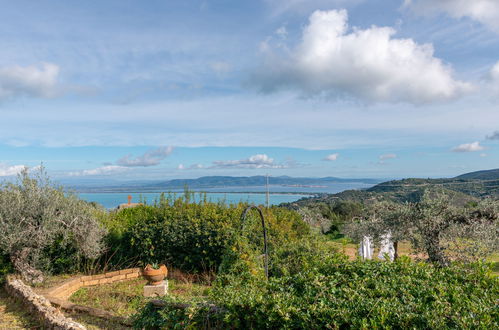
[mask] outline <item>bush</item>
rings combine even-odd
[[[232,274],[220,277],[210,295],[211,300],[219,309],[219,313],[210,313],[205,304],[196,305],[189,309],[179,310],[168,297],[169,306],[159,311],[149,306],[136,316],[136,326],[144,328],[161,328],[190,327],[194,328],[281,329],[368,328],[425,328],[429,329],[464,328],[492,329],[498,327],[499,314],[496,303],[499,295],[499,284],[497,278],[492,278],[487,267],[477,264],[464,266],[455,265],[442,269],[426,263],[415,263],[404,257],[393,263],[374,261],[348,261],[341,255],[329,256],[311,254],[303,263],[302,270],[288,275],[271,277],[268,282],[255,277]]]
[[[263,246],[260,221],[254,215],[250,215],[243,227],[240,217],[247,204],[228,205],[203,201],[198,203],[192,202],[193,198],[188,193],[189,197],[175,198],[163,196],[155,205],[144,205],[115,212],[105,221],[110,233],[106,241],[110,247],[109,256],[112,256],[111,263],[129,266],[154,262],[161,262],[189,272],[216,271],[220,265],[227,252],[233,248],[239,238],[244,236],[253,248],[260,251]],[[269,235],[272,239],[273,244],[283,241],[293,240],[309,233],[309,227],[302,222],[299,216],[296,212],[275,207],[265,211],[265,216],[268,226]]]

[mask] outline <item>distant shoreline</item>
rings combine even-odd
[[[148,191],[131,191],[127,190],[121,191],[111,191],[102,190],[98,191],[76,191],[77,194],[97,194],[101,193],[110,194],[120,194],[127,193],[131,194],[152,193],[156,193],[161,194],[159,193],[172,194],[183,194],[183,191],[173,191],[167,192],[154,190]],[[258,194],[265,194],[268,192],[242,191],[218,191],[214,192],[198,191],[189,190],[189,192],[197,194]],[[324,194],[328,193],[315,192],[317,193],[305,192],[269,192],[269,195],[301,195],[314,196]]]

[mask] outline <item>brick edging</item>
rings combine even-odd
[[[134,279],[142,276],[142,272],[140,268],[130,268],[128,269],[114,271],[96,275],[80,276],[69,280],[60,285],[53,287],[46,291],[46,295],[52,297],[67,300],[74,292],[83,287],[114,283],[117,282]]]

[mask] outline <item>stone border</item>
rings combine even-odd
[[[66,300],[75,292],[82,287],[95,286],[95,285],[108,284],[137,278],[143,275],[140,268],[130,268],[97,275],[81,276],[71,279],[57,286],[51,288],[46,291],[47,298],[56,298]]]
[[[46,298],[33,292],[32,288],[22,282],[22,280],[12,277],[8,277],[5,284],[5,288],[8,294],[22,302],[28,309],[42,324],[46,329],[69,330],[84,330],[87,328],[82,325],[65,316],[62,312],[51,305],[50,301]]]

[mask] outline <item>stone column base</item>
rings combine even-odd
[[[156,285],[145,285],[144,288],[144,297],[160,297],[165,296],[168,292],[168,280],[164,280],[162,284]]]

